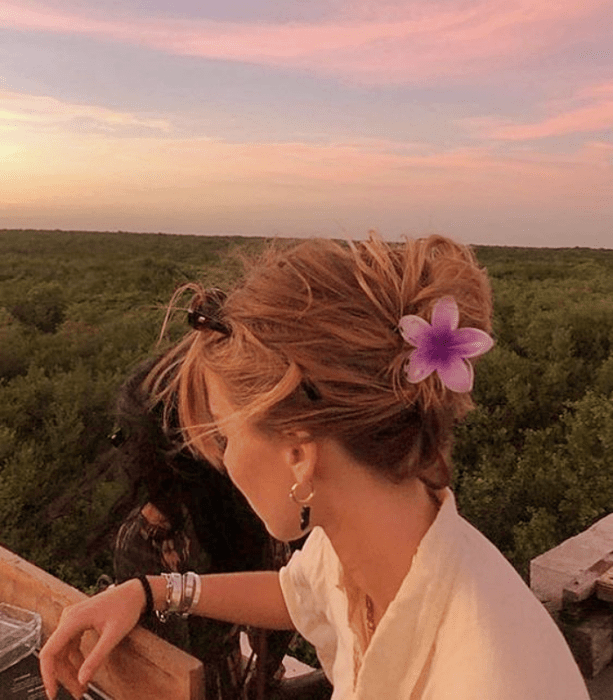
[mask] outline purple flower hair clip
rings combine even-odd
[[[474,379],[473,366],[466,359],[484,354],[493,346],[494,341],[486,332],[472,327],[458,328],[459,314],[457,303],[453,297],[447,296],[437,301],[433,308],[431,324],[417,315],[405,315],[400,319],[399,329],[404,340],[415,347],[404,370],[410,383],[417,383],[436,371],[443,384],[452,391],[464,393],[471,391]]]

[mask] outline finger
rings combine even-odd
[[[55,697],[60,685],[67,689],[73,697],[81,698],[85,689],[78,682],[76,669],[73,666],[67,659],[61,658],[56,661],[54,669],[54,677],[52,685],[43,681],[45,687],[45,691],[50,699]]]
[[[47,700],[55,700],[58,688],[58,684],[54,676],[47,675],[43,677],[43,684]]]
[[[41,675],[43,682],[43,684],[48,700],[54,700],[58,690],[58,685],[55,666],[55,660],[46,650],[44,646],[39,656],[39,662]]]
[[[73,697],[81,698],[86,689],[78,682],[78,670],[81,664],[83,658],[79,651],[76,643],[73,643],[70,649],[66,649],[66,652],[53,659],[53,666],[51,671],[48,666],[48,657],[41,654],[41,673],[47,697],[54,698],[58,690],[59,683],[63,686],[70,692]]]
[[[39,656],[40,669],[44,687],[48,698],[54,698],[57,693],[59,681],[72,692],[78,694],[78,689],[75,685],[77,681],[77,669],[68,664],[68,659],[70,652],[74,655],[79,646],[80,636],[80,630],[76,634],[73,630],[75,626],[73,622],[68,620],[63,613],[60,625],[50,637],[42,649]]]
[[[78,683],[78,674],[84,661],[84,657],[80,649],[80,645],[78,640],[72,640],[72,641],[67,649],[66,658],[66,663],[70,670],[71,679],[72,677]]]
[[[69,647],[73,639],[80,639],[81,635],[88,625],[80,623],[78,619],[71,618],[63,613],[58,626],[48,639],[41,652],[41,658],[48,658],[50,661],[60,655],[65,648]]]
[[[101,666],[122,637],[114,633],[113,629],[106,628],[103,632],[92,650],[82,664],[78,676],[78,680],[81,685],[86,687],[95,674],[99,667]]]
[[[65,656],[70,662],[74,666],[78,668],[82,663],[84,658],[82,653],[80,649],[80,638],[73,638],[68,643],[65,648]]]
[[[76,671],[72,665],[68,663],[62,663],[58,668],[58,679],[60,684],[70,693],[73,698],[81,698],[87,689],[87,687],[80,684],[77,678]]]

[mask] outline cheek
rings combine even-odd
[[[251,503],[252,507],[259,504],[263,494],[268,490],[268,477],[267,473],[268,457],[263,445],[248,435],[242,434],[229,440],[224,455],[224,463],[230,478],[235,485]]]
[[[284,470],[278,451],[267,444],[256,440],[241,444],[239,447],[229,445],[225,455],[224,462],[230,479],[246,498],[251,507],[264,522],[271,533],[278,530],[279,524],[288,518],[288,511],[292,511],[289,493],[292,483],[288,481],[290,477]]]
[[[231,441],[224,452],[223,462],[229,476],[234,485],[242,491],[242,485],[244,481],[244,476],[246,464],[244,459],[241,458],[240,450],[234,449]]]

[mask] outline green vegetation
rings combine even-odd
[[[185,332],[184,317],[169,324],[168,339],[158,347],[158,336],[172,293],[180,284],[200,278],[207,284],[227,285],[242,267],[233,250],[261,246],[258,240],[107,233],[0,231],[0,543],[83,590],[93,585],[101,572],[111,572],[110,546],[92,557],[88,549],[89,537],[108,519],[110,507],[126,484],[118,473],[105,480],[95,478],[104,468],[104,456],[111,448],[107,438],[113,427],[113,409],[118,388],[131,370],[142,360]]]
[[[199,278],[223,288],[234,278],[241,267],[231,251],[261,246],[262,240],[112,233],[0,231],[0,542],[63,579],[87,590],[102,571],[110,572],[109,550],[90,556],[86,537],[108,519],[109,508],[124,485],[119,475],[98,480],[113,423],[113,404],[118,387],[137,362],[159,349],[156,344],[168,301],[178,284]],[[613,509],[613,251],[578,249],[559,250],[479,247],[476,253],[491,275],[495,296],[495,347],[478,366],[475,395],[478,407],[458,431],[455,453],[455,489],[462,513],[491,539],[525,576],[530,558],[583,529]],[[185,331],[182,317],[170,324],[167,343]]]
[[[455,487],[461,512],[502,550],[523,576],[527,576],[530,559],[591,525],[597,519],[613,511],[613,250],[481,248],[476,253],[491,275],[495,301],[494,326],[497,345],[479,364],[474,397],[478,407],[458,431],[454,460],[456,466]]]

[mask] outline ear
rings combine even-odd
[[[313,477],[317,460],[318,450],[317,442],[309,438],[308,434],[304,433],[291,436],[286,448],[286,463],[293,473],[294,477],[298,483],[302,483],[313,480]]]

